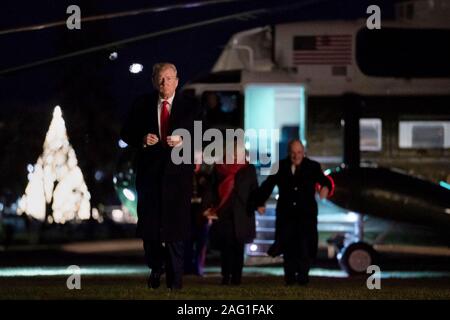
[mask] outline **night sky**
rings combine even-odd
[[[95,22],[81,22],[81,30],[69,30],[64,26],[35,31],[30,31],[0,35],[0,71],[12,67],[135,36],[236,13],[268,7],[268,12],[246,20],[233,20],[140,41],[110,50],[104,50],[7,74],[0,76],[0,197],[15,199],[22,193],[26,185],[27,163],[34,163],[42,151],[42,146],[54,106],[61,105],[69,136],[91,192],[93,204],[100,203],[110,204],[116,202],[112,186],[112,175],[115,171],[118,152],[117,142],[122,119],[134,98],[151,89],[150,77],[152,64],[161,61],[175,62],[179,70],[180,85],[209,71],[231,35],[242,30],[271,24],[297,21],[338,19],[347,20],[367,17],[366,8],[373,3],[381,7],[382,19],[393,18],[393,0],[376,1],[370,0],[289,1],[281,0],[244,0],[195,8],[183,8]],[[112,1],[108,0],[92,1],[66,1],[42,0],[38,1],[8,0],[0,2],[0,31],[14,28],[67,19],[66,8],[72,4],[80,5],[82,17],[144,8],[186,4],[201,1]],[[136,62],[144,64],[144,72],[132,75],[128,70],[130,64]],[[93,178],[97,169],[105,173],[99,182]],[[112,51],[117,51],[118,59],[111,61],[108,57]]]

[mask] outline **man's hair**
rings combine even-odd
[[[175,73],[177,76],[177,71],[176,67],[173,63],[165,62],[161,62],[153,65],[152,79],[154,79],[159,75],[160,71],[167,68],[171,68]]]
[[[301,143],[300,144],[304,149],[304,146],[300,139],[296,138],[294,139],[293,139],[288,142],[287,151],[289,153],[291,152],[291,148],[293,144],[299,142],[297,143]]]

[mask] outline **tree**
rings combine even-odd
[[[24,194],[19,201],[18,212],[25,213],[30,216],[41,221],[46,221],[60,223],[73,220],[84,220],[90,218],[90,195],[82,173],[77,160],[75,152],[68,139],[65,124],[60,107],[56,106],[53,112],[53,117],[46,136],[43,148],[43,153],[39,157],[35,165],[29,168],[29,181]]]

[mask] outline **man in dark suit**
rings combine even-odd
[[[318,208],[315,198],[316,184],[320,185],[320,199],[326,198],[331,188],[331,182],[323,173],[319,163],[305,157],[304,147],[299,139],[291,141],[288,145],[289,158],[281,160],[277,172],[269,177],[263,182],[258,191],[258,212],[263,213],[265,209],[264,204],[272,193],[273,189],[277,184],[279,191],[279,196],[276,209],[276,222],[275,245],[270,249],[275,250],[277,255],[283,253],[285,279],[286,285],[298,284],[303,285],[307,284],[309,280],[308,275],[311,263],[317,253],[318,242],[317,221]]]
[[[175,129],[186,129],[193,135],[193,123],[196,116],[196,105],[193,99],[176,92],[178,81],[176,66],[169,63],[158,63],[153,66],[153,84],[156,90],[151,94],[142,96],[136,100],[121,133],[122,140],[137,149],[136,166],[136,186],[138,203],[137,208],[138,216],[137,235],[143,239],[146,261],[151,271],[148,281],[148,286],[155,289],[159,287],[161,274],[166,272],[166,284],[169,289],[182,289],[184,242],[190,235],[190,212],[194,164],[174,164],[171,157],[172,148],[181,146],[183,142],[180,136],[170,135]]]

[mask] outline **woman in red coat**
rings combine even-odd
[[[221,254],[221,262],[222,284],[226,285],[228,284],[239,285],[241,282],[244,259],[244,249],[246,243],[251,243],[255,237],[256,233],[255,222],[255,208],[254,193],[258,187],[255,167],[245,161],[245,150],[243,146],[235,143],[233,159],[233,163],[217,164],[215,166],[213,176],[213,188],[215,195],[213,202],[215,206],[205,211],[205,215],[213,222],[210,229],[210,239],[212,246],[218,249]]]

